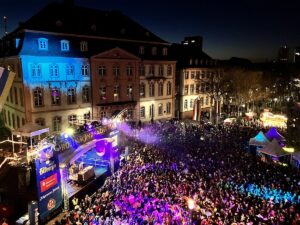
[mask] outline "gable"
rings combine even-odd
[[[123,49],[117,47],[104,52],[98,54],[91,57],[93,59],[117,59],[134,60],[140,60],[140,58],[128,52]]]

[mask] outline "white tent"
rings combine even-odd
[[[267,146],[270,142],[263,133],[261,130],[254,138],[250,138],[249,143],[249,145],[255,146],[259,146],[263,147]]]
[[[30,139],[31,150],[33,149],[32,142],[32,137],[41,135],[41,134],[49,132],[49,128],[47,127],[41,126],[37,124],[33,123],[26,123],[25,125],[17,129],[12,132],[13,150],[14,152],[14,144],[13,137],[14,135],[18,136],[17,135],[21,136],[21,141],[22,139],[22,137],[29,137]],[[28,153],[27,151],[27,155],[28,157]]]
[[[271,143],[270,143],[266,146],[264,148],[257,150],[260,152],[264,154],[269,155],[275,157],[279,157],[287,155],[290,155],[291,153],[284,151],[280,145],[277,141],[276,139],[273,139]]]

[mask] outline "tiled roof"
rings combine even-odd
[[[168,43],[120,12],[114,11],[100,11],[102,10],[88,8],[60,3],[51,3],[24,23],[21,23],[19,28],[16,30],[26,29],[38,31],[73,34],[112,38],[134,40],[151,42]]]

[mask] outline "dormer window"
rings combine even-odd
[[[139,49],[139,53],[140,55],[144,55],[145,51],[145,50],[144,46],[140,46]]]
[[[69,51],[69,41],[67,40],[61,40],[61,51]]]
[[[156,55],[157,53],[157,48],[156,47],[152,47],[152,55]]]
[[[163,48],[162,51],[163,56],[167,56],[168,54],[168,49],[167,48]]]
[[[39,50],[48,50],[48,39],[44,38],[39,38],[38,41],[38,46]]]
[[[85,52],[88,51],[88,42],[86,41],[81,41],[80,44],[80,50],[81,52]]]

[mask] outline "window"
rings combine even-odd
[[[158,106],[158,115],[163,115],[163,105],[160,103]]]
[[[99,88],[100,98],[100,100],[106,100],[106,88],[107,87],[103,86]]]
[[[8,113],[8,123],[10,127],[11,125],[11,116],[10,111],[6,112]]]
[[[134,97],[132,95],[133,89],[131,84],[130,84],[128,85],[127,86],[127,96],[130,98]]]
[[[156,55],[157,53],[157,48],[156,47],[152,47],[152,55]]]
[[[82,101],[83,103],[87,103],[90,102],[90,90],[89,86],[85,85],[82,89]]]
[[[17,87],[14,87],[15,103],[17,106],[18,104],[18,96]]]
[[[190,102],[190,108],[193,108],[193,99],[191,99]]]
[[[149,112],[150,118],[154,118],[154,104],[151,104],[149,110]]]
[[[189,71],[185,71],[185,79],[189,79]]]
[[[172,75],[172,67],[173,66],[169,65],[167,67],[167,75],[170,76]]]
[[[114,88],[114,101],[118,101],[119,99],[120,90],[120,86],[119,85],[115,85]]]
[[[139,53],[140,55],[144,55],[145,51],[145,50],[144,46],[140,46],[139,49]]]
[[[192,65],[193,63],[193,59],[190,59],[189,61],[189,65]]]
[[[133,74],[133,69],[131,65],[127,65],[126,72],[127,72],[127,76],[132,76]]]
[[[210,97],[206,96],[205,104],[208,105],[209,103],[209,98]]]
[[[164,87],[163,82],[159,82],[158,96],[163,96],[163,89]]]
[[[145,92],[145,85],[146,84],[142,83],[140,85],[140,97],[142,98],[146,97]]]
[[[82,65],[81,68],[81,72],[82,76],[88,76],[88,65]]]
[[[114,65],[116,66],[113,66],[113,74],[116,78],[117,77],[120,75],[120,69],[118,65]]]
[[[190,94],[193,95],[194,93],[194,84],[191,84],[190,87]]]
[[[25,120],[26,119],[22,118],[22,125],[25,125]]]
[[[72,126],[77,122],[77,115],[73,114],[71,115],[69,115],[68,118],[69,125]]]
[[[154,83],[150,83],[149,88],[149,96],[152,97],[155,95],[155,84]]]
[[[20,126],[20,119],[18,115],[17,116],[17,128],[21,127]]]
[[[31,76],[34,77],[40,77],[41,75],[41,66],[38,64],[32,64],[31,67]]]
[[[171,95],[172,91],[172,86],[170,80],[167,84],[167,95]]]
[[[162,54],[163,56],[167,56],[168,54],[168,49],[167,48],[163,48],[162,50]]]
[[[100,118],[101,120],[106,117],[106,112],[105,111],[101,111],[100,114]]]
[[[35,123],[41,126],[45,126],[45,119],[43,118],[37,118],[35,121]]]
[[[196,84],[196,94],[199,94],[200,90],[200,84]]]
[[[39,107],[43,106],[43,89],[38,87],[37,87],[33,90],[33,102],[35,107]]]
[[[149,75],[154,75],[154,65],[150,65],[149,68]]]
[[[62,118],[59,116],[55,116],[53,119],[53,130],[54,132],[58,132],[61,131],[62,122]]]
[[[58,65],[54,64],[51,64],[50,67],[50,76],[53,77],[58,77],[59,76],[59,72]]]
[[[200,79],[200,71],[196,71],[196,78],[197,80]]]
[[[141,76],[145,76],[145,66],[144,65],[140,65],[139,68],[139,75]]]
[[[39,50],[48,50],[48,39],[44,38],[39,38],[38,41],[38,46]]]
[[[198,59],[195,59],[195,65],[198,65],[198,61],[199,63]]]
[[[61,93],[59,88],[52,88],[51,91],[51,99],[52,105],[60,105],[61,103]]]
[[[159,76],[163,76],[164,74],[164,70],[162,65],[159,66],[159,70],[158,73],[159,71]]]
[[[191,79],[194,79],[195,77],[195,71],[192,71],[191,74]]]
[[[104,65],[100,65],[98,71],[100,77],[102,77],[106,76],[106,67]]]
[[[74,69],[74,65],[66,65],[66,75],[70,76],[74,76],[74,72],[75,70]]]
[[[200,105],[203,106],[204,104],[204,98],[202,96],[200,99]]]
[[[15,45],[16,49],[19,47],[20,39],[21,38],[16,38],[15,41]]]
[[[67,40],[61,40],[61,51],[69,51],[69,41]]]
[[[87,120],[90,120],[90,112],[86,113],[83,115],[83,117],[85,122],[87,122]]]
[[[184,95],[187,95],[188,93],[189,85],[185,85],[184,88]]]
[[[141,118],[145,118],[145,108],[143,105],[140,109],[140,116]]]
[[[22,88],[19,88],[20,101],[20,105],[23,107],[24,106],[23,99],[23,92]]]
[[[81,41],[80,44],[80,50],[81,52],[85,52],[88,51],[88,42],[86,41]]]
[[[67,93],[67,103],[70,104],[76,104],[76,89],[71,87],[72,88],[68,88]]]
[[[186,99],[184,102],[184,109],[187,109],[188,107],[188,101]]]
[[[168,101],[166,109],[166,113],[169,114],[171,113],[171,103],[169,102]]]

